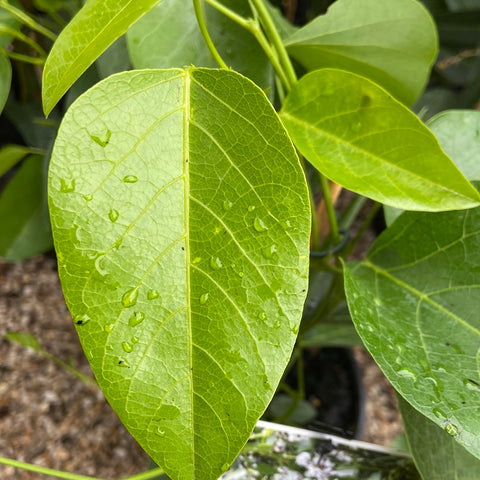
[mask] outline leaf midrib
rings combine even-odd
[[[342,138],[328,132],[320,129],[313,125],[289,114],[284,111],[281,112],[281,117],[286,118],[292,122],[297,124],[307,130],[312,130],[322,136],[322,135],[332,140],[338,144],[345,144],[349,146],[354,150],[362,154],[374,159],[380,163],[380,165],[384,164],[388,164],[396,169],[418,178],[444,191],[447,191],[455,196],[467,199],[471,201],[475,201],[475,199],[460,193],[445,186],[431,181],[427,178],[417,174],[416,172],[402,168],[398,165],[389,161],[351,143]],[[480,199],[476,198],[477,203],[478,205]]]

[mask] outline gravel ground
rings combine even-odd
[[[85,375],[92,375],[79,343],[58,282],[55,259],[42,256],[14,264],[0,263],[0,456],[7,457],[56,469],[103,478],[122,478],[145,470],[148,458],[125,429],[109,406],[98,388],[87,385],[36,352],[3,339],[3,335],[10,330],[34,334],[44,349],[59,358],[74,365]],[[387,445],[403,430],[393,390],[367,353],[357,348],[355,354],[363,374],[367,393],[365,441]],[[0,465],[0,480],[31,480],[51,477],[40,476]]]

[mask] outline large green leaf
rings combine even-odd
[[[168,68],[192,65],[199,67],[216,66],[199,29],[192,1],[170,0],[158,5],[136,24],[131,27],[127,33],[128,46],[133,65],[137,68]],[[265,54],[252,34],[212,7],[205,5],[204,10],[206,24],[215,46],[228,66],[248,77],[264,89],[273,87],[273,70]],[[252,16],[249,4],[244,0],[220,0],[222,4],[244,17]],[[181,37],[176,32],[182,32]],[[181,9],[182,15],[177,14]]]
[[[424,480],[478,480],[480,476],[480,460],[471,455],[446,432],[417,411],[404,400],[398,396],[399,404],[403,419],[410,449],[416,465]]]
[[[11,69],[11,65],[9,59],[4,55],[0,52],[0,113],[1,113],[6,102],[10,91],[12,70]]]
[[[49,113],[68,89],[97,58],[138,19],[152,8],[161,0],[89,0],[61,33],[52,48],[44,67],[42,89],[43,106],[45,114]]]
[[[63,289],[84,349],[105,395],[132,434],[159,465],[174,479],[216,479],[236,457],[269,402],[291,354],[299,325],[307,283],[310,222],[308,196],[303,172],[287,134],[265,95],[251,82],[233,71],[200,69],[131,71],[110,77],[81,96],[65,116],[56,142],[50,168],[50,209]]]
[[[0,256],[11,261],[15,261],[48,251],[52,246],[52,242],[46,197],[44,169],[41,156],[35,155],[25,161],[15,176],[7,185],[0,198]]]
[[[352,73],[334,69],[322,69],[308,74],[296,84],[286,99],[281,113],[281,117],[298,149],[314,166],[330,179],[348,189],[395,207],[411,210],[435,211],[468,208],[479,205],[480,196],[440,147],[435,137],[415,115],[381,88],[369,80]]]
[[[318,17],[290,37],[285,42],[291,55],[309,70],[327,67],[343,68],[369,78],[381,85],[407,105],[412,105],[420,95],[429,77],[430,70],[437,55],[438,41],[434,23],[427,10],[418,2],[413,0],[338,0],[329,9],[326,15]]]
[[[345,265],[345,286],[349,307],[358,332],[364,343],[395,388],[408,402],[446,431],[475,456],[480,457],[480,364],[480,318],[478,314],[480,306],[480,208],[455,212],[427,213],[405,212],[379,237],[365,261]]]

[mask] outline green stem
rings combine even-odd
[[[327,214],[330,226],[332,240],[334,245],[336,245],[340,242],[340,238],[339,234],[338,225],[334,208],[331,195],[329,184],[327,179],[324,175],[319,172],[319,177],[322,189],[322,193],[325,204]]]
[[[100,478],[75,474],[67,472],[64,472],[27,463],[3,457],[0,457],[0,464],[1,464],[43,475],[49,475],[56,478],[70,480],[105,480]],[[162,469],[159,468],[125,478],[122,480],[148,480],[156,478],[164,473]]]
[[[42,350],[38,353],[40,353],[46,358],[50,360],[58,366],[62,368],[80,380],[84,383],[95,388],[99,388],[97,382],[93,379],[83,374],[73,366],[66,363],[61,360],[48,352]]]
[[[24,12],[10,4],[9,4],[7,0],[0,0],[0,7],[7,11],[18,19],[24,24],[28,26],[34,30],[42,34],[53,41],[56,41],[57,35],[38,23],[32,18]]]
[[[225,63],[218,52],[210,36],[204,19],[203,14],[200,3],[200,0],[193,0],[194,9],[198,24],[199,27],[205,42],[209,50],[220,68],[229,69]]]
[[[45,59],[36,57],[32,57],[27,55],[20,54],[6,50],[5,49],[0,47],[0,51],[4,54],[10,58],[24,62],[33,64],[38,65],[42,65],[45,63]]]
[[[40,45],[27,36],[20,32],[16,30],[4,25],[0,25],[0,32],[5,34],[10,35],[23,42],[29,46],[34,50],[44,59],[45,59],[47,55],[45,51]]]
[[[341,218],[339,222],[339,228],[349,230],[351,226],[363,207],[367,200],[367,198],[360,195],[357,195],[352,201],[343,213]]]
[[[260,20],[268,38],[272,44],[278,55],[281,64],[288,80],[287,91],[289,91],[297,81],[297,77],[294,69],[279,33],[263,1],[264,0],[250,0],[252,6],[253,4],[259,15]]]
[[[243,17],[239,15],[219,2],[215,0],[204,0],[214,8],[227,17],[239,25],[248,30],[250,30],[250,20]]]

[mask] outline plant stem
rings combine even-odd
[[[205,42],[209,50],[220,68],[229,69],[225,63],[218,52],[210,36],[204,19],[203,14],[200,3],[200,0],[193,0],[194,9],[198,24],[199,27]]]
[[[327,178],[323,174],[319,172],[319,177],[322,188],[322,193],[329,222],[331,231],[332,240],[334,245],[336,245],[340,242],[340,238],[339,234],[338,225],[334,208],[331,195],[330,188]]]
[[[0,47],[0,52],[1,52],[10,58],[24,62],[33,64],[38,65],[42,65],[45,63],[45,59],[37,57],[33,57],[26,55],[20,54],[6,50],[5,49]]]
[[[3,457],[0,457],[0,464],[10,466],[27,471],[33,472],[42,475],[49,475],[56,478],[71,480],[106,480],[100,478],[75,474],[67,472],[64,472],[27,463]],[[164,473],[162,469],[159,468],[152,470],[124,478],[123,480],[148,480],[156,478]]]
[[[204,0],[214,8],[224,15],[229,18],[236,23],[249,31],[251,29],[250,25],[251,21],[239,15],[219,2],[215,0]]]
[[[287,52],[283,44],[283,42],[269,13],[263,1],[264,0],[250,0],[259,14],[260,20],[268,38],[276,51],[287,78],[288,82],[287,89],[289,91],[297,81],[297,77],[294,69]]]
[[[42,34],[53,41],[56,41],[57,35],[38,23],[32,18],[24,12],[10,4],[9,4],[7,0],[0,0],[0,7],[7,11],[17,18],[24,24],[28,26],[34,30]]]

